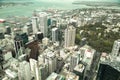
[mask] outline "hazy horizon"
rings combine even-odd
[[[120,0],[61,0],[63,1],[59,0],[0,0],[1,1],[12,1],[10,2],[15,1],[27,1],[34,2],[38,1],[42,2],[40,1],[45,2],[68,2],[81,1],[94,1],[98,2],[96,1],[101,2],[116,2],[120,3]]]

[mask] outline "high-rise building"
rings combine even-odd
[[[20,34],[21,37],[23,41],[24,46],[28,41],[28,37],[27,33],[22,33],[23,34]]]
[[[23,41],[24,40],[20,37],[22,36],[16,35],[14,39],[14,43],[16,55],[17,59],[22,53],[22,50],[24,46]]]
[[[52,52],[48,52],[45,56],[45,63],[48,64],[48,74],[50,74],[55,71],[56,71],[57,67],[57,59],[54,53]]]
[[[59,31],[58,33],[58,28],[53,28],[52,31],[52,41],[54,42],[58,41],[58,38],[59,34],[58,36]]]
[[[28,59],[31,58],[36,59],[37,61],[39,53],[39,48],[38,41],[36,40],[32,40],[34,41],[28,41],[30,42],[26,43],[25,47],[31,49],[30,53],[30,57],[29,55]]]
[[[36,34],[38,31],[38,17],[33,17],[32,20],[32,26],[33,34]]]
[[[42,32],[38,32],[35,34],[36,40],[41,41],[42,41],[43,37],[43,33]]]
[[[47,18],[47,14],[44,12],[40,12],[39,15],[39,28],[41,32],[42,32],[44,37],[47,37],[48,33],[48,27],[47,24],[48,26],[47,22],[48,22]]]
[[[113,61],[115,62],[106,62],[100,63],[99,70],[98,69],[97,79],[95,80],[120,80],[120,68],[119,64],[120,66],[120,62]]]
[[[115,60],[117,56],[120,56],[120,51],[119,53],[120,49],[120,39],[119,39],[114,42],[112,51],[111,55]]]
[[[69,26],[69,28],[68,26],[66,30],[65,28],[65,45],[63,46],[68,47],[74,46],[75,42],[75,38],[76,30],[73,26]]]
[[[28,59],[30,60],[30,63],[32,78],[33,76],[35,80],[40,80],[39,72],[38,68],[38,64],[37,60],[33,59]]]
[[[29,62],[23,61],[24,62],[20,62],[18,72],[18,76],[19,80],[31,80],[31,77],[30,66]]]
[[[28,36],[30,33],[29,28],[26,24],[22,29],[23,33],[26,33]]]
[[[48,18],[47,22],[47,26],[50,26],[51,24],[51,18]]]
[[[3,32],[0,32],[0,39],[4,39],[5,37]]]
[[[45,64],[41,64],[39,67],[39,72],[40,80],[46,80],[46,79],[48,75],[48,71],[47,73],[48,69],[48,66]]]
[[[73,70],[75,67],[79,62],[79,56],[77,54],[73,54],[71,57],[70,64],[70,71],[74,71]]]
[[[10,26],[6,26],[6,34],[10,34],[11,33],[11,29]]]
[[[57,20],[54,18],[52,18],[51,26],[56,27],[57,25]]]

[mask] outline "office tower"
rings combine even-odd
[[[63,46],[67,47],[71,47],[74,46],[75,42],[75,38],[76,30],[73,26],[69,26],[69,28],[68,26],[66,30],[65,28],[65,45]]]
[[[27,43],[26,43],[25,47],[31,49],[30,53],[30,57],[29,55],[28,59],[31,58],[35,59],[36,61],[38,59],[39,51],[38,41],[36,40],[32,40],[34,41],[31,41]]]
[[[50,17],[47,21],[47,26],[50,26],[51,25],[51,21]]]
[[[36,34],[38,31],[38,17],[33,17],[32,20],[32,26],[33,34]]]
[[[0,49],[0,62],[1,66],[0,64],[0,70],[3,69],[2,64],[3,60],[4,62],[3,53],[2,49]]]
[[[51,26],[56,27],[57,25],[57,21],[54,17],[52,20]]]
[[[0,39],[4,39],[5,38],[4,33],[0,31]]]
[[[73,54],[71,57],[70,64],[70,71],[74,71],[73,70],[75,67],[79,62],[79,56],[77,54]]]
[[[20,34],[20,35],[23,40],[23,44],[25,45],[28,41],[28,37],[27,33],[24,33]]]
[[[46,37],[42,39],[42,41],[43,45],[47,46],[49,43],[49,39]]]
[[[30,33],[29,28],[26,24],[22,29],[24,34],[25,32],[28,36]]]
[[[38,32],[35,34],[36,40],[41,41],[42,41],[43,37],[43,33],[42,32]]]
[[[53,28],[52,31],[52,41],[54,42],[58,41],[58,36],[59,38],[58,32],[59,34],[58,29],[59,28]]]
[[[79,76],[79,80],[83,80],[84,70],[85,70],[85,66],[81,63],[81,64],[76,65],[73,71],[75,74]]]
[[[95,80],[120,80],[120,62],[119,62],[113,61],[115,62],[104,62],[100,63],[99,70],[98,69],[97,79]]]
[[[95,51],[93,55],[90,55],[94,57],[90,59],[92,60],[89,59],[89,61],[90,61],[92,62],[88,62],[86,65],[86,67],[84,73],[83,79],[86,80],[93,80],[95,78],[96,72],[98,68],[98,66],[100,59],[101,54],[100,53]],[[86,61],[87,61],[87,60],[86,59]],[[89,65],[89,63],[90,63],[90,64]]]
[[[119,53],[120,49],[120,39],[119,39],[115,41],[114,42],[113,47],[111,55],[112,58],[116,59],[116,57],[120,56],[120,51]]]
[[[48,75],[47,72],[48,74],[47,70],[48,72],[48,66],[45,64],[41,64],[39,67],[39,72],[40,80],[46,80],[46,79]]]
[[[24,62],[20,62],[18,70],[18,76],[19,80],[31,80],[31,77],[30,66],[29,62],[23,61]]]
[[[20,35],[16,35],[14,39],[14,43],[16,55],[17,59],[22,53],[22,48],[24,47],[23,40]]]
[[[37,60],[33,59],[29,59],[30,63],[31,71],[32,77],[36,78],[34,79],[36,80],[40,80],[39,72],[38,68],[38,64]]]
[[[56,73],[60,73],[60,72],[62,69],[65,63],[64,62],[63,58],[59,57],[57,59],[57,68]]]
[[[57,67],[57,59],[54,53],[52,52],[48,52],[46,56],[45,54],[45,63],[49,64],[48,65],[48,74],[50,74],[55,71],[56,71]]]
[[[41,32],[42,32],[44,37],[47,37],[48,33],[48,27],[47,24],[48,26],[47,21],[48,21],[47,18],[47,14],[44,12],[40,12],[39,15],[39,28]]]
[[[11,29],[10,26],[6,26],[6,34],[10,34],[11,33]]]

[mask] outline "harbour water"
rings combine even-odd
[[[89,6],[83,5],[74,5],[71,3],[57,3],[53,2],[55,3],[50,2],[52,3],[46,2],[34,2],[34,3],[26,5],[19,5],[13,6],[5,7],[1,9],[0,10],[0,18],[5,18],[9,16],[31,16],[34,10],[39,9],[39,10],[42,9],[65,9],[69,10],[70,9],[82,8],[86,8]]]
[[[68,10],[72,9],[85,8],[90,8],[90,6],[82,5],[76,5],[72,4],[72,2],[67,1],[69,2],[49,2],[45,1],[47,2],[39,1],[32,1],[33,3],[32,4],[24,5],[18,5],[12,6],[1,8],[0,9],[0,18],[5,18],[9,16],[32,16],[33,11],[37,9],[39,10],[44,9],[61,9]],[[7,0],[5,1],[8,2]],[[1,4],[1,0],[0,2]]]

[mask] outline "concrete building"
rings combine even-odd
[[[35,35],[36,40],[41,41],[42,41],[43,37],[43,33],[41,32],[37,32]]]
[[[57,34],[59,34],[58,29],[59,28],[53,28],[52,31],[52,41],[54,42],[58,41],[58,39],[59,35]]]
[[[66,78],[61,75],[59,75],[53,72],[46,80],[66,80],[64,79]]]
[[[33,78],[36,80],[40,80],[39,72],[38,68],[38,64],[37,60],[33,59],[28,59],[30,60],[30,64],[32,77]]]
[[[65,80],[79,80],[79,76],[76,75],[76,74],[69,72],[71,73],[68,73]]]
[[[48,64],[48,74],[50,74],[55,71],[56,71],[57,67],[57,59],[54,53],[52,52],[47,52],[47,54],[45,56],[45,63]]]
[[[42,39],[42,42],[44,46],[47,46],[49,43],[49,39],[46,37]]]
[[[120,39],[119,39],[115,41],[113,45],[112,54],[111,52],[111,57],[115,59],[119,56],[120,56]]]
[[[79,76],[79,80],[83,80],[83,78],[85,67],[83,64],[80,64],[76,65],[73,72],[77,75]]]
[[[38,31],[38,17],[33,17],[32,20],[32,26],[33,34],[36,34]]]
[[[5,72],[8,77],[8,79],[6,80],[17,80],[17,76],[18,78],[17,73],[18,72],[13,71],[9,69],[6,69]]]
[[[23,61],[24,62],[20,62],[18,72],[18,76],[19,80],[31,80],[31,77],[30,66],[29,62]]]
[[[74,46],[75,42],[75,38],[76,30],[73,26],[68,26],[66,30],[65,28],[65,43],[64,47],[70,47]]]
[[[42,32],[44,37],[47,37],[48,33],[47,18],[47,14],[44,12],[40,12],[39,15],[39,28],[41,32]]]
[[[46,80],[46,79],[48,75],[48,65],[44,64],[41,64],[39,67],[39,75],[40,79],[38,80]]]
[[[22,53],[22,48],[24,47],[23,40],[21,37],[22,36],[17,35],[16,37],[15,35],[14,41],[14,45],[16,54],[16,58],[18,58]]]
[[[79,60],[79,56],[77,54],[73,54],[71,57],[70,64],[70,71],[74,71],[72,70],[74,69],[77,64],[78,66]]]

